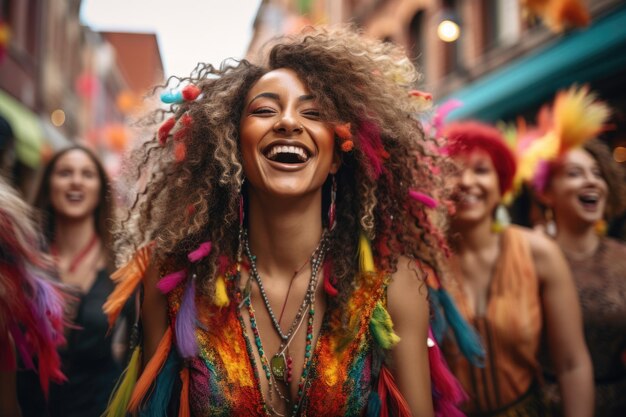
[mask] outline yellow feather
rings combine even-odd
[[[141,351],[140,347],[136,347],[133,353],[127,367],[124,372],[104,413],[103,412],[103,417],[123,417],[127,415],[127,407],[131,397],[134,387],[136,383],[139,370]]]
[[[359,248],[360,270],[361,273],[372,273],[376,272],[373,257],[372,252],[369,241],[365,235],[361,233],[359,240]]]
[[[578,87],[574,86],[568,90],[559,92],[555,100],[553,113],[554,121],[554,128],[556,136],[560,138],[560,146],[559,153],[563,154],[574,147],[582,145],[586,141],[596,137],[602,130],[610,114],[610,110],[604,103],[596,101],[596,95],[590,92],[588,86]]]
[[[229,300],[228,296],[225,282],[224,277],[220,275],[217,278],[215,286],[215,293],[214,304],[219,307],[224,307],[229,305]]]

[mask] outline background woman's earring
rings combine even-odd
[[[547,208],[545,211],[544,215],[546,220],[545,229],[546,234],[547,234],[552,237],[556,237],[557,233],[557,229],[553,211],[551,208]]]
[[[599,219],[594,225],[594,227],[595,231],[598,236],[605,236],[607,233],[608,226],[606,220],[602,219]]]
[[[335,226],[336,218],[336,194],[337,188],[336,179],[334,175],[332,175],[330,203],[328,211],[328,218],[329,230],[333,230]]]
[[[511,221],[509,214],[504,204],[499,204],[496,209],[494,219],[492,226],[492,230],[497,233],[502,232],[506,227],[510,225]]]

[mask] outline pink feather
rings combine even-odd
[[[548,161],[544,160],[540,160],[536,165],[535,172],[532,179],[532,185],[535,190],[540,192],[544,191],[547,185],[550,174],[550,165]]]
[[[332,261],[329,257],[325,262],[323,266],[324,280],[324,290],[329,296],[334,297],[338,295],[338,291],[333,285],[331,281],[332,267]]]
[[[157,284],[157,288],[164,294],[171,292],[175,288],[186,278],[187,274],[187,270],[181,270],[169,274],[162,277]]]
[[[434,345],[428,347],[428,351],[432,386],[434,397],[435,412],[437,417],[452,416],[452,417],[463,416],[456,406],[466,400],[467,396],[460,384],[448,368],[433,335],[429,328],[429,337]]]
[[[438,137],[442,134],[442,129],[445,124],[446,119],[449,113],[463,105],[463,103],[456,99],[450,99],[445,102],[440,106],[438,107],[435,115],[432,122],[432,128],[434,128],[434,136]]]
[[[431,197],[421,192],[416,191],[412,190],[409,190],[409,196],[413,199],[421,203],[430,208],[436,208],[438,205],[438,201]]]
[[[383,171],[383,156],[386,153],[380,137],[380,130],[376,124],[367,120],[363,120],[359,125],[358,132],[359,144],[369,163],[368,174],[374,179],[378,179]]]
[[[208,256],[211,251],[211,243],[212,242],[208,241],[200,244],[198,248],[188,254],[188,258],[190,262],[194,262],[194,263],[199,261],[205,257]]]

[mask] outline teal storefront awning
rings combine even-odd
[[[15,136],[15,148],[18,159],[26,165],[32,168],[36,168],[40,165],[41,159],[41,149],[43,142],[43,133],[38,118],[33,112],[11,96],[0,90],[0,116],[4,117],[10,124]]]
[[[589,28],[573,32],[556,39],[543,48],[504,66],[443,99],[456,98],[464,105],[450,113],[448,120],[474,118],[492,122],[500,119],[513,117],[519,112],[550,100],[556,90],[578,83],[591,82],[607,75],[626,70],[626,6],[622,6],[612,13],[594,22]]]

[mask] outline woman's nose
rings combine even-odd
[[[463,169],[460,174],[459,183],[462,186],[467,186],[471,185],[474,180],[474,176],[471,170],[472,169]]]
[[[304,130],[302,125],[290,114],[284,114],[276,123],[274,126],[274,130],[279,133],[289,135],[289,134],[300,133]]]

